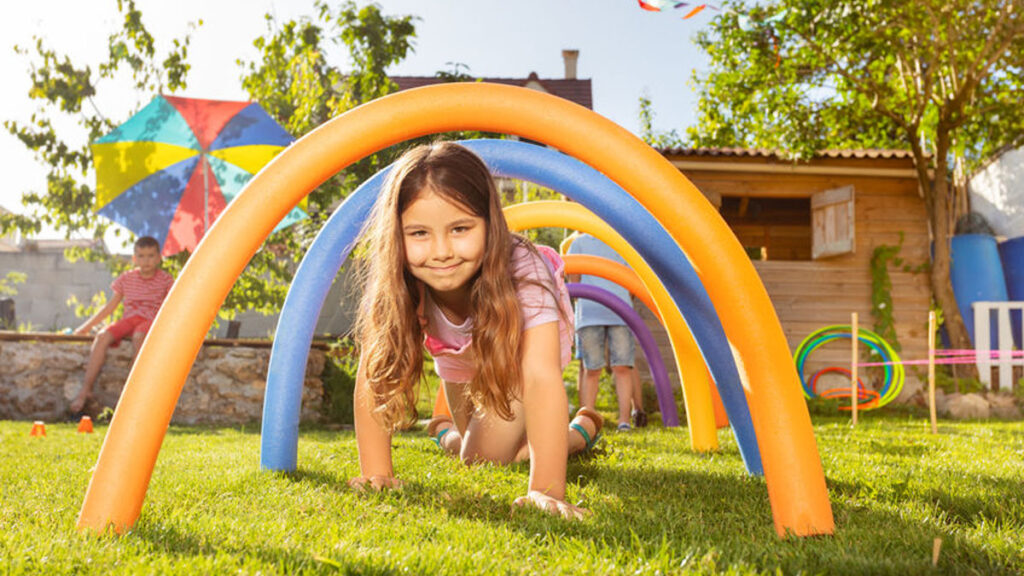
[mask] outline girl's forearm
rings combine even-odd
[[[384,476],[389,477],[394,476],[391,455],[391,435],[372,414],[373,398],[367,382],[360,372],[358,376],[354,394],[354,413],[355,427],[361,474],[363,477],[370,478],[376,476]]]
[[[529,486],[529,490],[541,492],[559,500],[565,500],[568,445],[568,405],[560,374],[552,374],[545,377],[535,374],[524,382],[524,405],[531,466]]]

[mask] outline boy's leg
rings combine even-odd
[[[596,409],[596,399],[598,395],[602,369],[593,370],[589,370],[583,367],[582,372],[580,394],[580,401],[581,407],[587,407],[592,409]]]
[[[633,402],[633,409],[639,411],[644,411],[643,402],[643,388],[641,380],[640,380],[638,371],[634,368],[631,372],[631,376],[633,383],[633,396],[632,394]]]
[[[133,363],[138,354],[152,324],[152,320],[143,320],[139,319],[134,329],[132,336],[133,351],[132,358]]]
[[[92,390],[105,361],[107,352],[114,340],[114,336],[107,330],[103,330],[95,337],[87,364],[82,387],[70,406],[70,412],[75,413],[80,412],[91,395]]]
[[[581,359],[581,374],[579,392],[580,406],[596,409],[596,399],[598,394],[601,372],[605,364],[605,356],[604,352],[606,336],[605,326],[588,326],[578,329],[577,334],[577,346]]]
[[[643,386],[639,376],[638,370],[634,368],[631,375],[633,383],[633,410],[632,414],[633,426],[637,428],[643,428],[648,425],[647,416],[644,409],[643,394]]]
[[[136,332],[132,338],[133,351],[132,356],[132,363],[134,363],[135,358],[137,358],[140,350],[145,338],[145,333]]]
[[[609,356],[615,383],[618,402],[618,420],[620,427],[624,424],[629,426],[634,395],[633,368],[635,349],[631,333],[626,326],[609,326],[607,330],[609,347]]]
[[[629,424],[631,420],[631,412],[633,397],[633,381],[632,376],[633,368],[629,366],[613,366],[612,369],[618,402],[618,421],[620,425],[624,423]]]

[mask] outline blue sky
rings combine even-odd
[[[377,0],[386,14],[414,14],[420,17],[414,54],[388,72],[397,75],[431,75],[457,61],[466,65],[474,76],[524,77],[534,70],[543,78],[563,78],[562,49],[579,49],[578,76],[592,79],[595,111],[637,133],[638,98],[645,93],[653,99],[657,129],[681,129],[693,122],[697,96],[690,84],[691,72],[707,64],[692,42],[692,36],[716,14],[709,10],[689,20],[640,10],[634,0],[564,0],[557,2],[534,0]],[[189,22],[202,18],[204,24],[194,31],[190,53],[191,71],[185,97],[243,100],[236,59],[251,60],[257,56],[251,41],[266,31],[265,13],[272,13],[280,20],[313,14],[313,0],[174,0],[137,0],[144,22],[163,47],[186,32]],[[20,4],[16,14],[0,21],[0,118],[26,120],[36,106],[27,98],[29,60],[13,53],[13,45],[31,46],[33,36],[42,36],[49,46],[95,68],[104,56],[107,36],[119,28],[116,0],[38,0]],[[0,189],[0,206],[21,213],[21,191],[44,188],[44,171],[18,141],[4,131],[0,136],[0,152],[5,180]],[[100,88],[105,97],[95,104],[109,118],[123,118],[137,98],[115,81]],[[341,51],[330,57],[343,66]]]

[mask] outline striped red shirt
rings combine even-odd
[[[123,297],[124,309],[123,318],[137,316],[151,320],[155,317],[162,303],[174,282],[174,278],[167,272],[159,269],[151,278],[143,278],[140,270],[136,268],[124,273],[114,280],[111,286],[112,290]]]

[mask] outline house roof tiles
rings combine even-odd
[[[572,101],[589,109],[593,108],[591,79],[554,79],[540,78],[534,71],[526,78],[506,78],[486,77],[478,80],[485,82],[524,87],[534,81],[551,94]],[[391,76],[390,78],[398,84],[400,90],[404,90],[447,82],[443,79],[430,76]]]
[[[717,148],[706,148],[669,147],[657,149],[664,155],[700,156],[707,157],[741,157],[786,160],[786,156],[782,151],[769,149],[733,148],[729,147]],[[912,151],[906,150],[879,149],[837,149],[833,150],[823,150],[816,153],[815,158],[866,159],[913,159]]]

